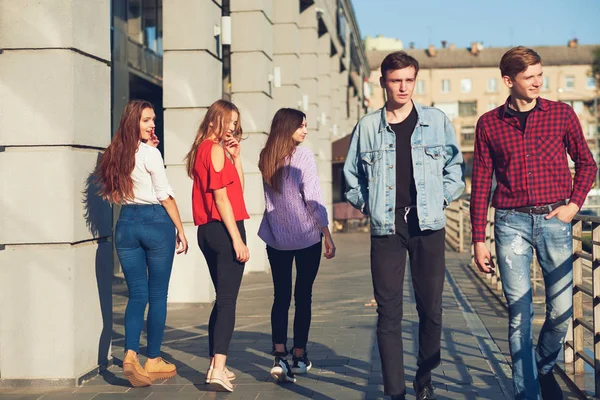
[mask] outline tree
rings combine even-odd
[[[593,51],[592,72],[592,77],[593,75],[596,79],[597,88],[598,86],[600,89],[600,46]]]

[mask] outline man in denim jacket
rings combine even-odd
[[[382,64],[380,83],[386,92],[387,100],[384,107],[363,117],[355,127],[344,168],[344,172],[348,187],[346,198],[353,206],[371,217],[371,269],[378,315],[377,332],[385,393],[395,399],[404,399],[406,394],[402,347],[403,286],[407,251],[410,258],[411,273],[419,318],[419,338],[418,369],[413,384],[418,400],[435,399],[431,379],[431,371],[439,365],[442,313],[442,296],[445,272],[445,207],[461,195],[465,187],[463,177],[463,160],[451,122],[440,110],[415,103],[411,100],[419,67],[417,60],[402,51],[387,55]]]

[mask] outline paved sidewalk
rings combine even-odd
[[[233,338],[228,365],[237,375],[234,394],[213,393],[203,383],[207,362],[207,323],[211,305],[176,307],[169,309],[163,348],[165,358],[177,364],[179,376],[146,388],[132,388],[122,376],[120,367],[123,351],[123,323],[126,289],[123,283],[115,286],[113,350],[116,365],[80,387],[60,390],[38,389],[1,390],[0,399],[146,399],[307,399],[384,399],[379,358],[375,336],[376,308],[371,305],[372,291],[369,264],[369,236],[363,233],[337,234],[338,256],[333,260],[323,260],[313,294],[313,318],[308,351],[314,367],[306,376],[299,376],[296,384],[277,385],[270,379],[269,371],[272,364],[270,332],[270,311],[272,296],[272,282],[269,274],[251,274],[244,277],[238,303],[236,331]],[[447,277],[443,301],[444,325],[442,336],[442,364],[434,372],[433,379],[438,399],[511,399],[508,366],[450,272]],[[408,273],[406,279],[404,318],[405,359],[408,398],[415,398],[411,386],[416,369],[418,320]],[[448,264],[465,262],[467,256],[449,253]]]

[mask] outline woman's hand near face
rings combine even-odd
[[[160,142],[160,141],[154,132],[151,136],[147,141],[146,144],[152,147],[157,148]]]
[[[240,153],[240,145],[239,140],[234,137],[233,135],[229,134],[227,134],[224,139],[224,142],[225,148],[229,154],[230,154],[233,159],[237,159],[239,157]]]

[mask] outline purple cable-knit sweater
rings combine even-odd
[[[296,250],[312,246],[321,240],[321,228],[328,225],[328,216],[322,197],[315,159],[311,150],[304,147],[297,147],[291,157],[290,164],[284,167],[283,180],[280,194],[264,183],[264,189],[266,207],[258,233],[259,237],[270,246],[279,250]]]

